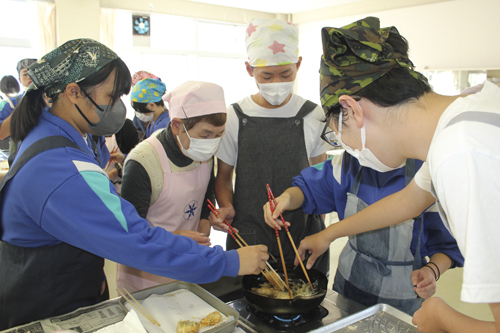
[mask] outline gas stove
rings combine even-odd
[[[264,333],[287,332],[297,333],[314,332],[331,332],[327,327],[342,318],[365,309],[365,307],[342,296],[334,291],[328,290],[325,298],[318,308],[314,309],[309,312],[299,316],[285,317],[279,317],[260,312],[251,306],[245,298],[240,298],[227,303],[227,304],[238,312],[240,316],[237,326],[247,333]]]

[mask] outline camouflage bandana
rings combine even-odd
[[[421,80],[427,84],[427,79],[420,73],[413,70],[413,64],[408,57],[394,51],[391,45],[386,42],[390,32],[400,34],[395,27],[380,28],[379,18],[374,17],[368,17],[338,29],[327,27],[322,29],[323,54],[321,60],[320,71],[320,92],[321,102],[324,107],[331,107],[337,105],[341,95],[352,95],[384,75],[394,68],[407,68],[410,74],[415,78]]]
[[[116,53],[104,45],[92,39],[75,39],[67,42],[45,55],[40,60],[28,67],[28,74],[33,82],[26,92],[43,88],[48,96],[51,97],[64,90],[69,83],[77,83],[97,72],[104,66],[114,60],[119,58]]]

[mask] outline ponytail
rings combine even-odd
[[[24,139],[33,128],[37,125],[43,109],[48,106],[44,98],[44,89],[36,89],[38,90],[33,90],[26,93],[12,113],[11,124],[11,138],[16,144]]]

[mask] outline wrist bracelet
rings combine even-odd
[[[441,273],[440,274],[440,270],[438,266],[438,265],[433,262],[429,261],[427,264],[428,267],[429,264],[433,264],[436,267],[438,274],[436,281],[438,281],[440,277]]]
[[[435,271],[431,266],[425,265],[425,266],[421,268],[423,268],[427,267],[428,268],[433,272],[436,282],[437,280],[437,276]]]

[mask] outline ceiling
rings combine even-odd
[[[190,1],[237,8],[264,12],[275,13],[291,14],[330,7],[357,2],[364,0],[254,0],[250,1],[244,0],[187,0]]]

